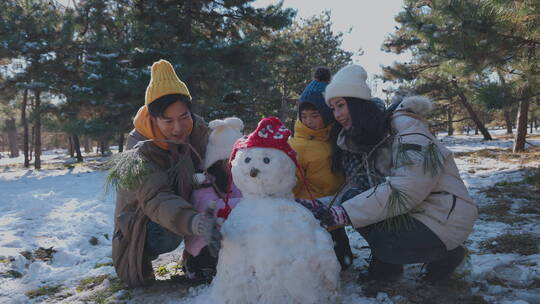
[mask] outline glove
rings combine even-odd
[[[326,228],[331,230],[330,228],[346,226],[351,224],[350,220],[346,211],[342,206],[338,206],[328,207],[323,204],[319,204],[312,212],[315,217],[321,222],[322,226]]]
[[[213,209],[209,207],[205,213],[198,213],[193,216],[191,221],[190,228],[193,234],[202,237],[206,240],[208,248],[210,253],[213,257],[217,257],[220,249],[221,245],[222,236],[219,229],[219,225],[216,219],[213,215]]]
[[[350,220],[344,208],[340,206],[327,207],[327,206],[318,200],[296,199],[295,201],[299,203],[309,210],[313,214],[316,219],[318,219],[325,228],[329,228],[338,226],[342,226],[351,225]]]
[[[295,201],[303,206],[311,212],[313,213],[313,210],[320,204],[321,204],[320,202],[316,200],[300,199],[295,199]]]

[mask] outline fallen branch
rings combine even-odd
[[[446,121],[434,124],[430,124],[430,127],[436,127],[440,126],[445,125],[451,122],[452,123],[460,122],[462,121],[471,119],[470,117],[466,117],[458,120],[450,121]]]

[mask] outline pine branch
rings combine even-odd
[[[398,146],[394,165],[397,167],[412,165],[414,163],[412,160],[410,153],[416,154],[418,156],[423,156],[422,152],[422,148],[421,146],[417,144],[405,143],[400,143]]]
[[[151,166],[135,149],[114,155],[109,162],[111,166],[105,182],[105,192],[108,193],[112,189],[116,191],[120,189],[128,190],[132,190],[143,183],[145,178],[154,171]]]
[[[424,154],[423,168],[425,174],[429,170],[433,177],[439,174],[443,168],[444,162],[444,158],[441,153],[437,145],[432,141],[428,145],[425,149]]]
[[[410,197],[403,191],[395,187],[389,182],[388,183],[391,190],[391,193],[388,199],[387,206],[387,218],[382,222],[383,228],[389,231],[409,230],[413,228],[414,224],[411,217],[407,213],[411,204]]]

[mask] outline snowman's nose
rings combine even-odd
[[[252,177],[256,177],[258,174],[259,172],[260,174],[260,170],[255,168],[251,168],[250,172],[250,176]]]

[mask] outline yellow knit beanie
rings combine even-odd
[[[160,97],[171,94],[180,94],[188,96],[191,101],[191,96],[187,87],[177,76],[171,63],[162,59],[153,63],[151,70],[151,80],[146,90],[145,101],[145,105],[148,105]]]

